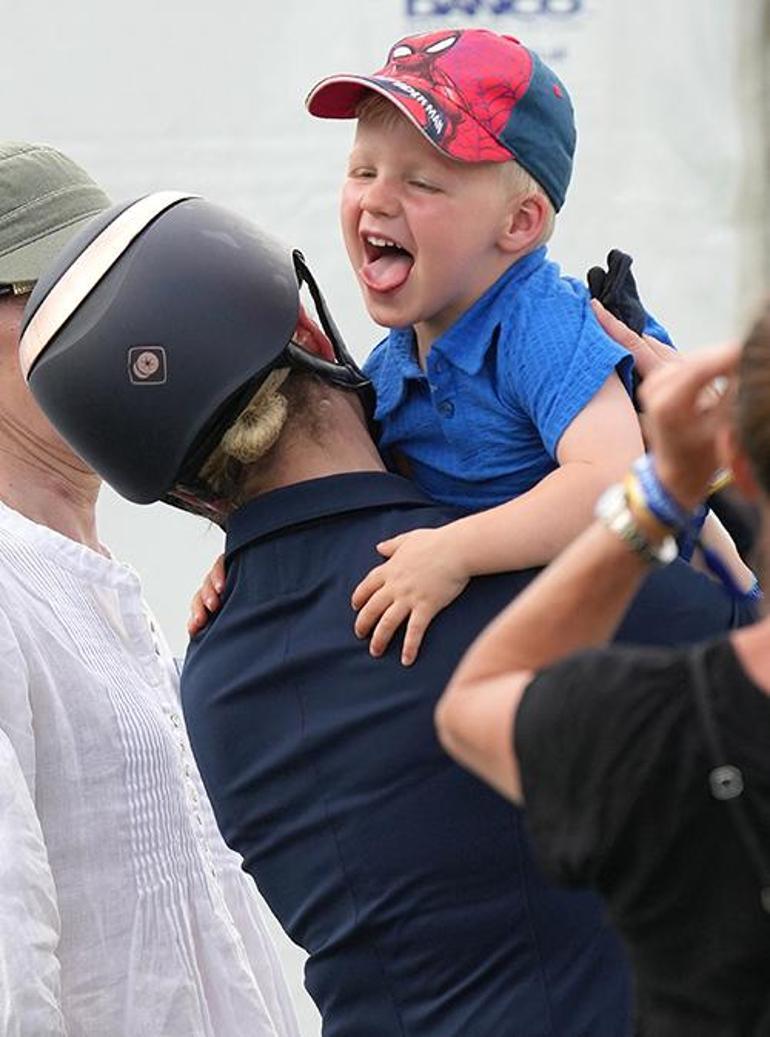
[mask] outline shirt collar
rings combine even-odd
[[[481,368],[504,313],[510,309],[513,301],[506,298],[505,307],[501,306],[501,298],[508,295],[514,287],[525,280],[544,263],[546,250],[544,246],[514,262],[451,327],[433,343],[431,352],[440,353],[447,362],[469,375],[475,375]]]
[[[441,336],[434,342],[431,350],[441,354],[450,364],[469,375],[476,374],[480,370],[501,320],[500,299],[517,284],[522,282],[545,262],[546,250],[543,246],[518,260],[501,275],[471,307]],[[414,333],[412,327],[392,329],[383,345],[383,356],[376,376],[377,402],[375,418],[380,421],[399,405],[405,393],[405,385],[408,380],[424,377],[416,358]]]
[[[226,554],[228,559],[237,551],[248,544],[290,527],[316,521],[330,516],[362,510],[400,506],[435,506],[435,502],[410,481],[392,473],[372,471],[347,473],[300,482],[261,495],[240,508],[230,516],[227,527]]]
[[[398,406],[404,395],[406,382],[411,379],[418,379],[424,377],[424,373],[417,362],[414,331],[411,327],[391,329],[384,343],[382,361],[375,379],[376,391],[376,401],[375,420],[380,420]]]

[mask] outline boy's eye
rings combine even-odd
[[[429,193],[437,193],[441,190],[437,185],[419,178],[413,178],[410,182],[412,185],[422,191]]]
[[[365,167],[353,167],[348,172],[348,176],[355,179],[367,179],[372,178],[376,175],[373,169]]]

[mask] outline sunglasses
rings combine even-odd
[[[8,295],[18,296],[27,294],[32,291],[36,281],[21,281],[23,282],[5,283],[0,283],[0,298]]]

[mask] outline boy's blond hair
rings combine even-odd
[[[491,163],[499,168],[502,182],[513,198],[522,201],[534,195],[540,196],[546,205],[546,220],[541,234],[532,247],[532,251],[547,242],[553,234],[555,223],[555,213],[554,206],[541,186],[519,163],[512,159],[508,161]],[[372,91],[361,101],[356,110],[356,117],[360,124],[379,126],[389,128],[405,121],[411,126],[411,123],[394,104],[378,93]]]

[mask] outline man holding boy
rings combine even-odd
[[[462,596],[441,614],[414,668],[404,672],[393,650],[373,660],[353,635],[349,618],[350,589],[372,561],[374,543],[405,528],[437,528],[458,515],[384,467],[368,428],[367,384],[340,348],[329,320],[325,340],[299,312],[297,276],[315,287],[304,265],[249,224],[199,199],[161,195],[135,203],[146,226],[123,245],[111,268],[90,282],[88,263],[78,268],[87,283],[80,300],[75,276],[64,333],[29,334],[75,254],[51,271],[30,309],[22,350],[32,386],[83,454],[135,500],[165,499],[227,514],[228,582],[220,611],[190,649],[183,678],[184,708],[193,748],[226,841],[236,849],[288,934],[309,952],[305,983],[323,1015],[325,1037],[504,1037],[621,1037],[629,1032],[629,990],[625,963],[594,899],[555,889],[544,881],[532,859],[522,815],[449,761],[434,738],[432,715],[438,696],[469,641],[527,581],[527,573],[490,576],[472,581]],[[725,630],[736,618],[729,602],[709,580],[679,564],[652,577],[623,630],[627,639],[683,642]],[[130,379],[125,359],[140,341],[162,350],[168,377],[152,385]],[[221,311],[231,314],[226,336],[221,335]]]

